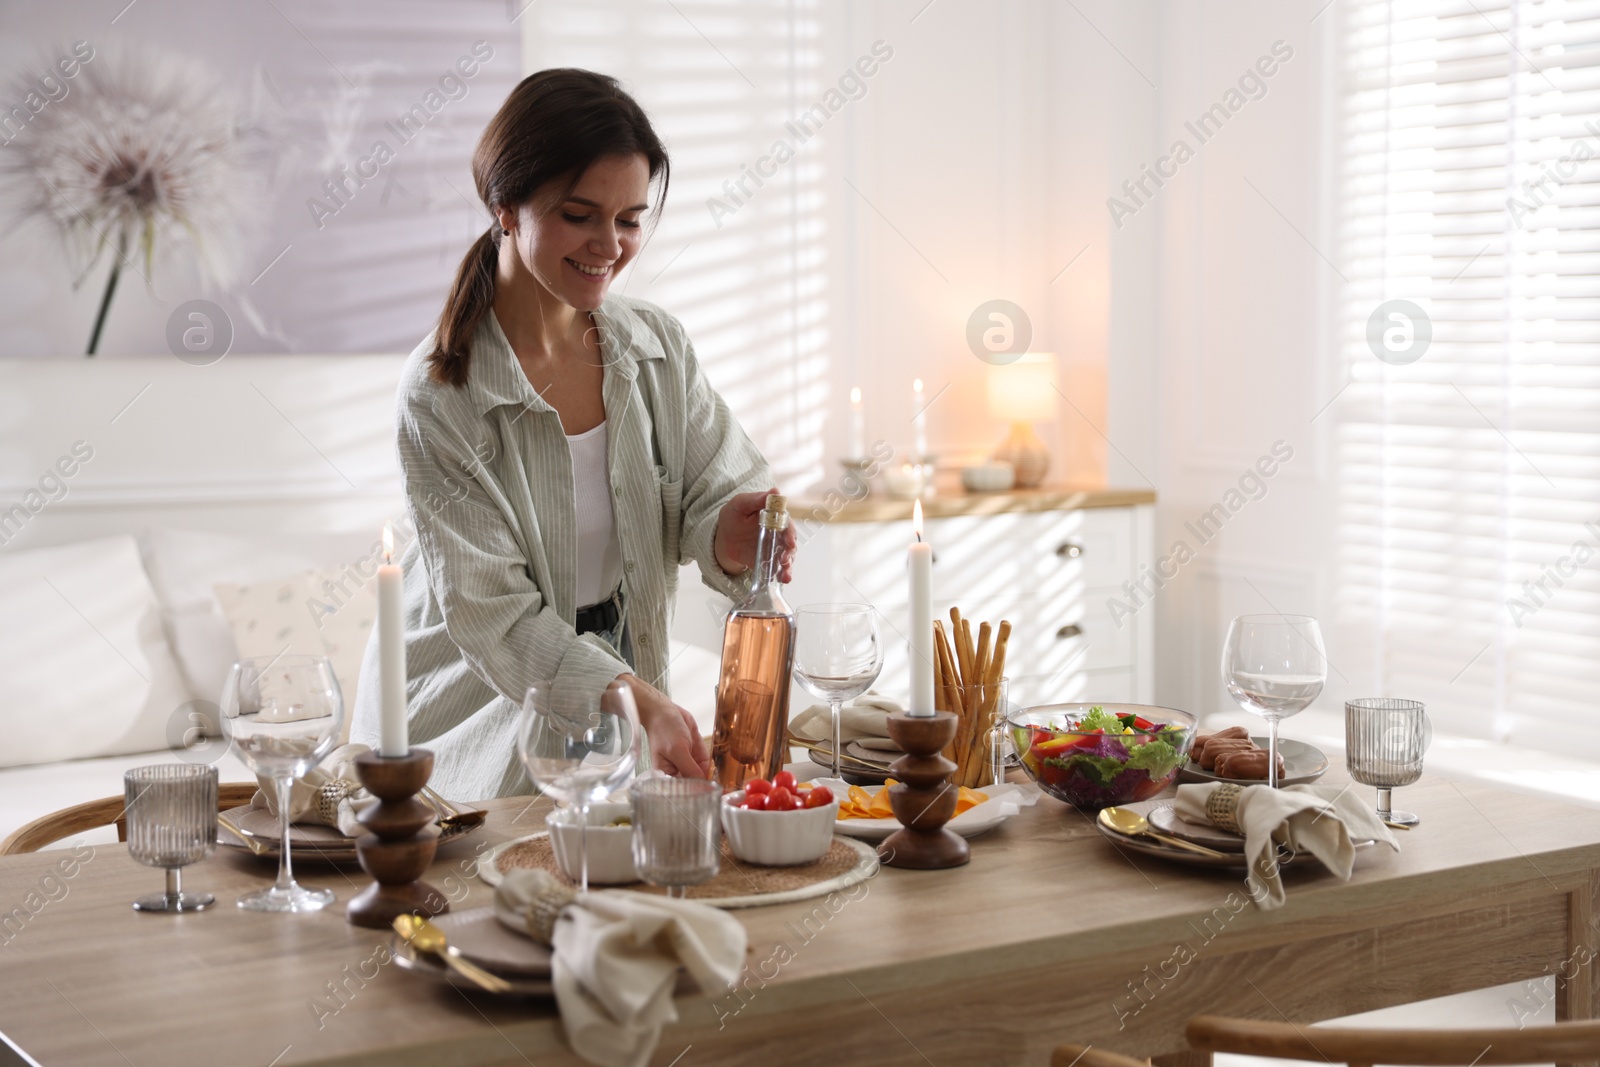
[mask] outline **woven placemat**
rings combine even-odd
[[[721,841],[721,861],[718,874],[707,882],[687,888],[686,898],[713,904],[745,906],[767,902],[757,898],[773,897],[792,901],[833,891],[872,875],[878,866],[871,848],[846,838],[834,837],[826,854],[812,863],[793,866],[760,866],[741,861],[732,855],[726,837]],[[492,859],[500,873],[520,868],[549,870],[563,885],[576,886],[559,868],[547,832],[511,844]],[[666,896],[667,889],[638,882],[620,888]]]

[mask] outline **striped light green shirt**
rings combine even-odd
[[[558,413],[533,391],[493,313],[486,315],[474,340],[468,383],[458,389],[429,377],[430,335],[407,360],[397,398],[398,448],[410,520],[417,535],[403,556],[410,741],[435,753],[434,787],[452,799],[484,799],[529,789],[514,748],[522,695],[535,679],[553,679],[555,691],[574,713],[594,707],[607,684],[629,670],[658,688],[667,689],[669,626],[681,563],[696,561],[708,586],[734,597],[744,584],[726,575],[714,560],[713,537],[720,510],[733,495],[771,486],[768,465],[704,377],[680,322],[649,303],[613,295],[594,315],[599,324],[615,525],[623,559],[623,593],[634,664],[632,668],[598,635],[576,635],[576,508],[571,457]],[[357,696],[351,739],[376,745],[380,702],[376,684],[367,684]],[[367,646],[363,676],[378,679],[376,633]]]

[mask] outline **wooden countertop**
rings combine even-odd
[[[1395,852],[1361,848],[1347,884],[1314,865],[1287,870],[1288,906],[1266,913],[1249,904],[1238,872],[1199,870],[1113,848],[1081,814],[1047,797],[973,842],[971,864],[951,871],[882,870],[857,890],[809,901],[739,910],[753,953],[739,994],[684,994],[651,1062],[656,1067],[727,1067],[749,1063],[1044,1064],[1054,1043],[1088,1042],[1139,1057],[1180,1051],[1185,1020],[1200,1011],[1305,1022],[1553,973],[1592,935],[1600,904],[1600,813],[1430,774],[1400,795],[1424,819]],[[185,870],[184,888],[216,894],[215,909],[185,916],[134,913],[128,902],[161,886],[161,872],[132,863],[124,845],[82,849],[70,875],[57,873],[64,851],[0,858],[1,905],[11,912],[0,950],[0,1033],[43,1064],[251,1064],[401,1067],[447,1064],[574,1065],[550,1001],[506,1001],[464,993],[387,963],[387,933],[347,925],[342,907],[367,881],[362,872],[301,863],[299,878],[338,893],[335,907],[309,916],[240,912],[233,899],[272,881],[273,865],[227,853]],[[484,830],[443,847],[428,878],[461,909],[490,904],[493,892],[471,875],[476,859],[493,843],[541,830],[548,800],[495,800]],[[1559,991],[1558,1015],[1591,1017],[1600,996],[1585,967]],[[1336,788],[1348,781],[1337,764],[1323,782]]]
[[[1157,495],[1150,489],[1048,486],[1035,489],[990,493],[944,492],[923,502],[924,517],[935,518],[1057,511],[1153,504]],[[835,523],[860,523],[910,520],[914,502],[875,494],[861,500],[830,503],[827,498],[803,498],[791,503],[791,512],[797,516]]]

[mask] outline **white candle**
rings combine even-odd
[[[861,458],[866,456],[864,414],[861,391],[859,387],[852,387],[850,394],[851,410],[850,458]]]
[[[383,532],[384,564],[378,569],[378,598],[380,717],[379,756],[392,758],[406,756],[409,751],[407,719],[405,639],[402,609],[403,568],[393,562],[393,534],[391,524],[386,524]]]
[[[926,413],[923,399],[924,387],[922,379],[918,378],[913,382],[914,400],[914,453],[913,460],[920,463],[928,454],[926,423]]]
[[[913,510],[915,539],[909,547],[910,651],[910,699],[908,715],[931,718],[935,713],[934,688],[934,645],[931,585],[933,553],[932,546],[922,539],[923,517],[921,503],[916,501]]]

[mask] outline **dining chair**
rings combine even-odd
[[[1546,1063],[1579,1063],[1600,1061],[1600,1021],[1573,1021],[1524,1028],[1462,1029],[1382,1029],[1311,1026],[1200,1015],[1189,1022],[1185,1032],[1192,1051],[1203,1054],[1226,1053],[1349,1064],[1354,1067],[1427,1065],[1431,1067],[1456,1067]]]
[[[78,804],[46,815],[24,825],[0,842],[0,857],[33,852],[51,843],[94,828],[115,824],[119,841],[126,841],[126,825],[124,817],[124,797],[120,795]],[[257,783],[253,782],[218,783],[218,810],[226,810],[248,804],[258,789]]]

